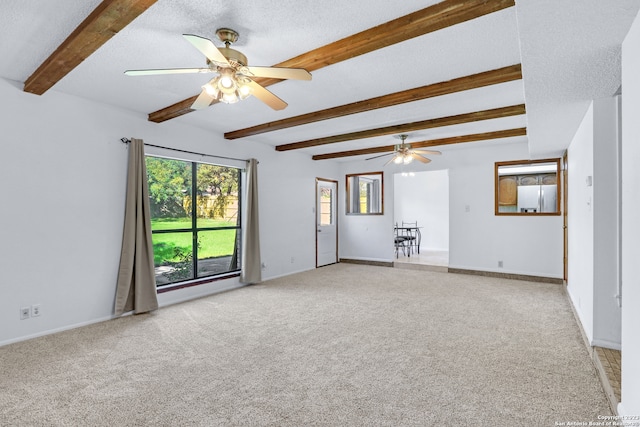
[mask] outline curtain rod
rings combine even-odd
[[[237,158],[213,155],[178,149],[166,147],[145,143],[143,145],[147,146],[164,149],[172,151],[180,152],[185,153],[197,155],[211,157],[229,160],[241,161],[248,162],[248,159],[241,159]],[[120,139],[124,144],[128,144],[132,141],[128,138],[124,137]]]

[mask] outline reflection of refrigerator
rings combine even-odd
[[[517,203],[517,212],[556,212],[557,206],[557,189],[556,185],[528,185],[526,186],[518,186],[517,190],[518,194]]]

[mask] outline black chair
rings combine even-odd
[[[394,243],[396,258],[400,257],[399,256],[399,251],[402,250],[404,256],[406,255],[408,250],[407,241],[406,237],[401,233],[397,225],[394,228]]]
[[[402,225],[403,237],[405,238],[408,252],[411,253],[420,253],[421,234],[416,222],[404,222],[403,220]]]

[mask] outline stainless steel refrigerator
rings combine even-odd
[[[518,186],[517,191],[517,212],[557,212],[557,185],[528,185],[526,186]]]

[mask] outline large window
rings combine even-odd
[[[146,161],[149,189],[154,260],[157,286],[170,284],[237,271],[240,269],[241,212],[240,197],[241,170],[236,168],[178,160],[147,156]]]

